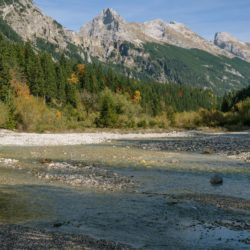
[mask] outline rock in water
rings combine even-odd
[[[46,159],[41,159],[38,161],[42,164],[48,164],[52,162],[52,160],[50,159],[44,158]]]
[[[210,182],[212,185],[222,185],[223,183],[223,179],[220,175],[216,174],[215,175],[211,177]]]

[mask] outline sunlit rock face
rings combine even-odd
[[[143,44],[148,43],[169,44],[188,49],[195,48],[203,50],[216,55],[222,55],[231,56],[228,52],[219,48],[212,43],[203,38],[188,28],[183,24],[175,22],[166,22],[159,19],[143,23],[130,23],[123,19],[117,12],[112,9],[103,10],[97,17],[82,27],[79,34],[81,45],[88,48],[93,55],[104,61],[108,59],[111,55],[115,61],[122,59],[118,55],[124,49],[120,46],[126,42],[142,49]],[[137,53],[132,49],[131,51],[132,55],[137,56]],[[147,57],[146,53],[143,57]]]
[[[248,43],[243,42],[236,38],[232,35],[228,33],[224,32],[219,32],[215,34],[214,44],[222,49],[223,49],[244,60],[250,62],[250,44]]]
[[[30,41],[35,42],[39,38],[58,46],[60,48],[66,48],[68,42],[72,42],[72,34],[61,26],[61,25],[51,18],[43,14],[41,10],[34,5],[32,0],[20,0],[16,1],[8,1],[11,3],[7,4],[3,0],[0,7],[1,16],[24,41]]]

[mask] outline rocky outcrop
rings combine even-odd
[[[24,41],[30,41],[35,42],[39,38],[56,45],[60,48],[65,49],[68,43],[72,41],[72,37],[70,32],[65,30],[61,25],[51,18],[43,14],[41,10],[34,5],[32,0],[17,0],[19,1],[14,1],[10,4],[3,4],[0,6],[0,10],[2,18],[9,24]]]
[[[106,9],[108,10],[103,10],[101,14],[85,25],[81,29],[79,33],[80,45],[87,49],[91,54],[93,56],[98,57],[99,60],[104,61],[109,61],[120,63],[124,63],[128,66],[134,66],[134,62],[133,58],[139,55],[137,50],[133,50],[132,46],[127,45],[130,44],[140,48],[141,41],[138,36],[135,30],[131,31],[131,26],[116,12],[112,9]]]
[[[199,35],[184,25],[184,24],[172,21],[170,22],[165,22],[161,20],[152,20],[154,21],[147,22],[143,24],[142,28],[146,36],[150,37],[156,41],[156,42],[160,42],[173,45],[180,47],[189,49],[194,48],[203,50],[215,55],[223,55],[230,56],[228,53],[220,49],[216,48],[213,43],[210,42],[203,38]]]
[[[81,45],[88,48],[93,55],[106,62],[111,56],[113,60],[121,60],[121,58],[116,55],[123,55],[125,52],[128,61],[124,63],[128,65],[133,61],[133,57],[138,56],[138,50],[143,47],[143,44],[148,43],[169,44],[188,49],[194,48],[206,51],[215,55],[224,55],[231,57],[230,53],[219,48],[212,43],[206,40],[182,24],[175,22],[165,22],[161,20],[155,20],[143,23],[130,23],[123,19],[117,12],[112,9],[106,9],[101,12],[101,14],[82,27],[79,33],[80,41]],[[126,49],[123,45],[129,43],[139,49],[135,50],[131,49],[130,45],[130,59],[128,59],[129,55],[126,53]],[[140,56],[147,57],[147,53],[143,55],[143,50]]]
[[[249,62],[250,62],[250,44],[243,42],[239,40],[232,35],[228,33],[224,32],[219,32],[215,34],[214,44],[220,48],[225,50],[240,58]]]
[[[31,42],[36,49],[46,50],[47,46],[50,53],[52,47],[55,53],[60,53],[64,52],[66,56],[71,57],[76,57],[81,58],[89,61],[91,60],[88,54],[83,47],[77,47],[76,43],[78,36],[76,33],[66,29],[60,24],[52,18],[47,16],[34,4],[32,0],[17,0],[13,1],[7,0],[0,0],[0,18],[9,26],[20,36],[23,41],[27,41]]]

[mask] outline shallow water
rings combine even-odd
[[[234,230],[219,226],[214,226],[214,221],[225,219],[250,221],[250,214],[246,211],[242,212],[228,211],[212,206],[190,201],[181,201],[176,204],[169,201],[173,195],[194,193],[224,195],[250,200],[250,165],[241,161],[231,160],[225,156],[153,151],[132,148],[128,142],[114,142],[103,145],[52,147],[0,147],[0,157],[20,160],[17,164],[7,166],[0,162],[0,221],[6,223],[18,223],[50,230],[57,230],[68,233],[81,233],[116,241],[147,249],[200,249],[226,246],[233,249],[249,249],[249,245],[239,242],[250,236],[250,230]],[[131,178],[136,185],[132,190],[116,192],[102,192],[93,188],[86,188],[74,187],[58,182],[49,182],[35,177],[32,171],[44,169],[39,160],[45,158],[52,159],[56,161],[79,161],[89,164],[95,164],[123,176]],[[215,187],[210,185],[209,180],[214,171],[223,174],[224,185]],[[60,227],[53,226],[60,222]]]

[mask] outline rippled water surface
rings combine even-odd
[[[68,233],[83,233],[99,238],[103,238],[117,241],[146,249],[200,249],[205,247],[221,247],[228,246],[234,249],[248,249],[250,245],[240,242],[250,236],[250,229],[238,230],[228,228],[221,226],[214,226],[214,221],[229,220],[241,220],[248,221],[250,226],[250,211],[241,212],[224,210],[211,205],[206,205],[189,200],[172,202],[174,196],[197,193],[229,196],[250,200],[250,164],[242,161],[232,160],[225,156],[167,152],[145,150],[132,147],[130,142],[113,142],[103,145],[54,147],[0,147],[0,158],[19,160],[17,164],[7,164],[0,161],[0,221],[6,223],[18,223],[50,230],[57,230]],[[74,187],[61,182],[38,179],[33,172],[44,170],[40,160],[46,158],[58,162],[66,161],[72,163],[81,162],[87,165],[95,165],[131,179],[135,185],[132,189],[113,192],[103,192],[92,187],[88,188]],[[222,186],[210,186],[209,179],[214,172],[221,173],[225,181]]]

